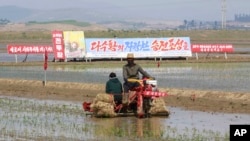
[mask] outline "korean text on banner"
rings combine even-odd
[[[54,53],[55,59],[63,59],[64,61],[65,57],[65,52],[63,40],[63,31],[53,31],[52,33],[52,37],[53,43]]]
[[[226,52],[230,53],[234,51],[233,46],[232,44],[192,44],[192,52],[196,53],[203,52]]]
[[[130,52],[134,53],[134,54],[137,58],[150,57],[188,57],[192,56],[190,40],[188,37],[173,37],[171,38],[115,38],[117,39],[111,38],[98,38],[86,39],[86,46],[87,50],[86,57],[89,58],[125,58],[127,53]]]
[[[8,54],[43,54],[45,50],[49,53],[53,53],[53,47],[48,45],[17,45],[9,44],[11,45],[7,45],[7,48]]]

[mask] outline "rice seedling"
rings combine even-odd
[[[219,141],[224,141],[229,140],[229,133],[221,133],[210,130],[203,130],[201,131],[195,128],[191,129],[187,127],[181,130],[176,127],[166,126],[159,126],[149,120],[138,119],[134,118],[127,120],[123,118],[119,119],[103,119],[87,118],[82,111],[81,103],[75,103],[62,101],[42,100],[28,99],[12,97],[0,97],[0,136],[0,140],[15,140],[19,139],[30,140],[36,140],[40,139],[45,140],[49,139],[52,140],[86,140],[90,139],[95,140],[117,140],[118,137],[122,140],[153,140],[162,141],[160,140],[181,141],[183,140],[188,141],[208,141],[212,140]]]

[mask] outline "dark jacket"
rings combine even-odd
[[[114,78],[110,78],[106,83],[106,93],[113,94],[122,94],[123,91],[121,82],[119,80],[117,77],[112,77]]]

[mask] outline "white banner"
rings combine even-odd
[[[135,58],[148,58],[161,57],[165,58],[174,57],[191,57],[192,55],[191,49],[190,38],[188,37],[173,37],[169,38],[99,38],[85,39],[86,45],[86,58],[126,58],[127,53],[134,53]]]

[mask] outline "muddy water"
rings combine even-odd
[[[189,111],[178,108],[168,107],[171,112],[170,117],[155,117],[143,119],[139,119],[135,117],[98,118],[95,118],[85,114],[82,109],[81,103],[75,103],[63,101],[41,100],[12,97],[6,97],[0,96],[0,123],[1,127],[0,136],[0,140],[14,140],[18,138],[26,139],[28,138],[35,139],[43,137],[44,138],[51,138],[55,140],[59,139],[72,140],[93,140],[98,139],[107,140],[119,137],[128,138],[126,137],[135,138],[139,137],[144,138],[156,138],[163,139],[169,137],[177,138],[180,136],[191,137],[195,134],[204,136],[208,138],[220,135],[223,139],[225,135],[229,133],[229,124],[250,124],[250,115],[240,114],[232,114],[212,113],[193,111]]]
[[[186,88],[206,90],[218,90],[234,92],[249,92],[250,90],[249,83],[250,85],[250,63],[193,63],[189,64],[170,64],[166,67],[154,68],[143,68],[158,80],[158,87],[171,88]],[[77,68],[65,66],[61,66],[59,67],[49,67],[47,71],[47,80],[50,81],[78,82],[87,82],[100,83],[105,84],[108,79],[108,74],[113,71],[117,73],[119,79],[123,82],[122,76],[122,72],[121,68],[104,68],[100,66],[100,68],[87,69],[85,68]],[[3,78],[15,78],[35,80],[43,80],[44,76],[43,66],[39,67],[0,67],[0,76]]]
[[[155,117],[147,119],[138,119],[134,117],[123,117],[107,119],[99,119],[84,115],[81,107],[81,103],[73,103],[61,101],[39,101],[32,99],[8,98],[1,97],[0,108],[0,140],[14,140],[18,137],[23,138],[27,137],[36,139],[38,136],[45,137],[51,137],[55,139],[62,137],[66,140],[85,140],[104,139],[109,140],[110,137],[155,137],[164,138],[169,136],[176,137],[180,135],[191,136],[195,133],[209,136],[214,136],[215,132],[224,135],[229,133],[229,124],[250,124],[250,115],[238,114],[209,113],[205,112],[189,111],[173,107],[168,107],[172,114],[168,117]],[[230,91],[249,92],[250,74],[250,63],[225,63],[211,64],[194,63],[184,65],[178,64],[174,65],[172,64],[167,67],[153,68],[143,68],[158,79],[158,87],[179,88],[190,88],[208,90],[217,90]],[[82,82],[91,82],[104,84],[108,78],[108,74],[112,71],[116,72],[120,80],[122,80],[121,68],[106,68],[84,69],[69,67],[49,67],[47,71],[47,81]],[[43,80],[44,76],[43,67],[0,67],[0,77],[5,78],[16,78],[32,80]]]

